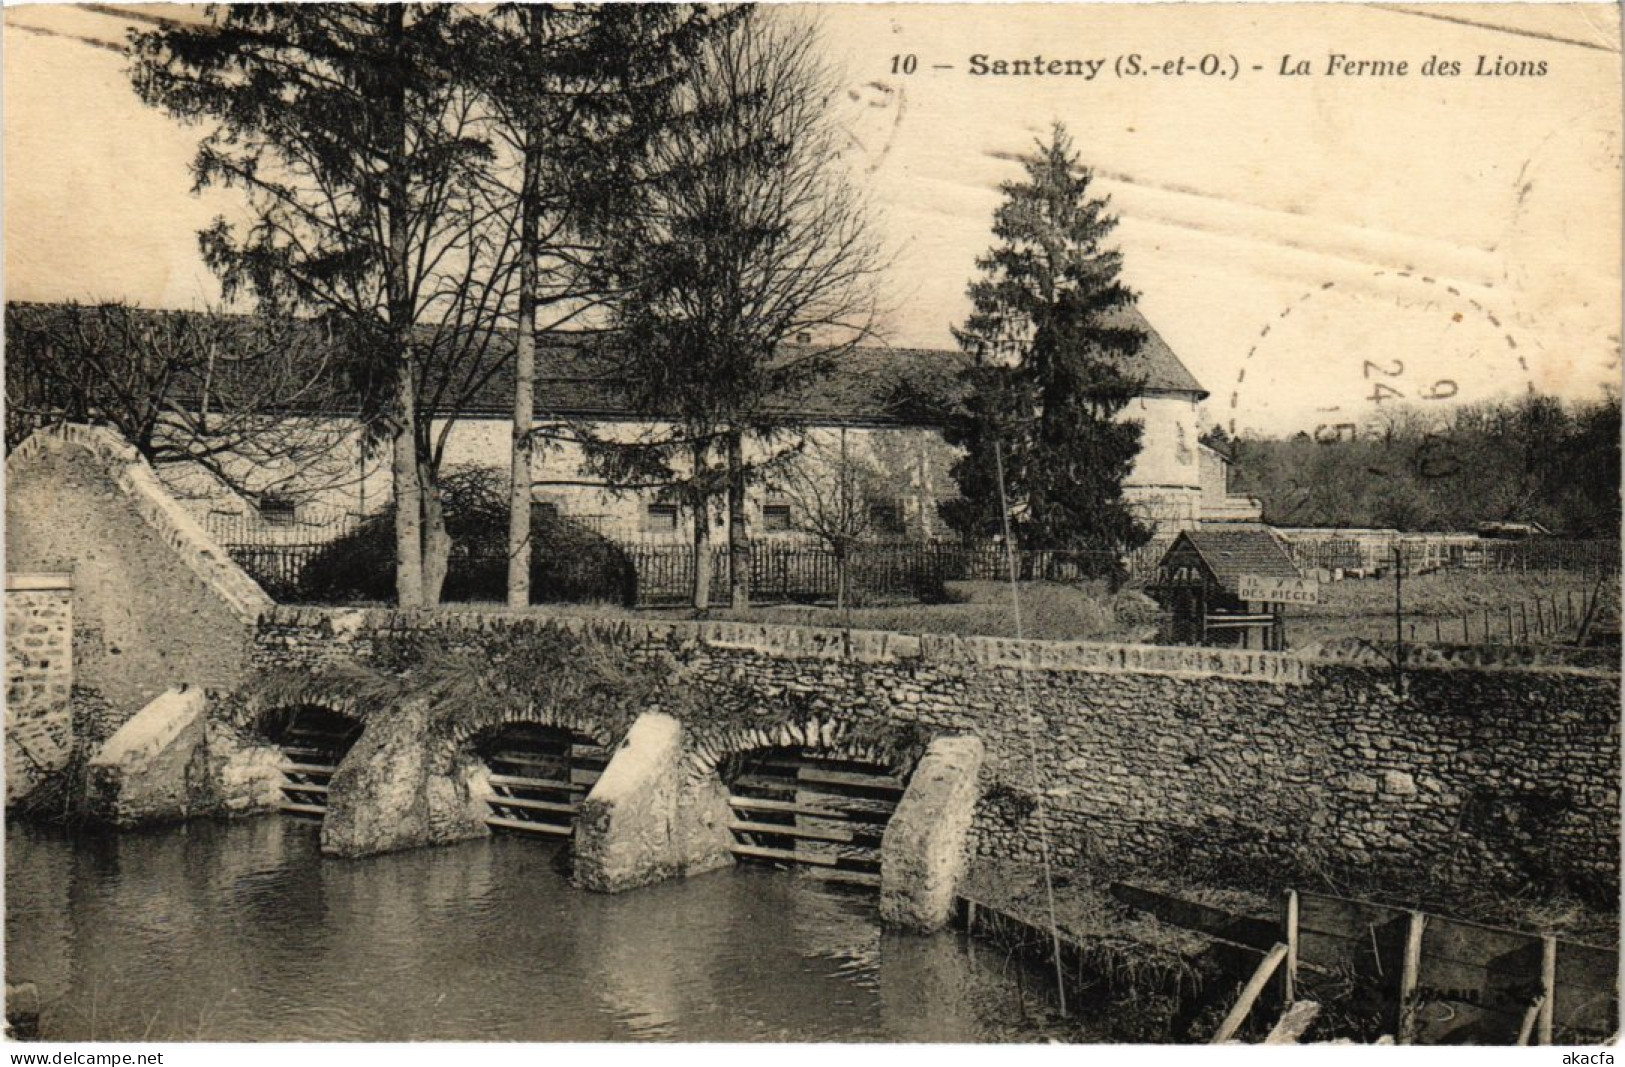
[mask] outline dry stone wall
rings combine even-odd
[[[5,752],[6,801],[8,805],[25,797],[47,777],[66,766],[72,755],[74,735],[70,702],[73,683],[72,645],[73,634],[71,577],[66,574],[6,576],[6,661]]]
[[[1114,862],[1222,869],[1249,864],[1279,872],[1334,867],[1375,876],[1412,874],[1420,866],[1482,884],[1563,890],[1605,900],[1617,897],[1619,856],[1619,678],[1616,673],[1565,668],[1412,667],[1400,694],[1389,669],[1259,652],[1030,642],[714,623],[678,623],[560,618],[557,625],[619,644],[631,655],[674,664],[674,684],[730,704],[754,702],[765,721],[844,718],[981,737],[987,749],[973,835],[977,851],[992,857],[1036,858],[1039,811],[1047,821],[1052,851],[1064,866]],[[440,627],[475,649],[516,616],[467,612],[409,614],[281,608],[262,623],[257,656],[268,667],[367,654],[379,632]]]

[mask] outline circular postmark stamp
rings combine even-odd
[[[1304,432],[1322,443],[1389,434],[1397,421],[1432,423],[1459,406],[1532,393],[1534,385],[1520,332],[1484,300],[1448,282],[1407,270],[1378,270],[1358,284],[1328,281],[1307,289],[1261,327],[1245,355],[1229,394],[1219,398],[1231,436],[1250,432],[1282,437]]]

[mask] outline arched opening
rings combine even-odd
[[[573,832],[580,805],[607,765],[610,753],[596,738],[570,728],[529,723],[508,723],[476,737],[474,749],[488,770],[487,825],[495,831],[568,838]]]
[[[364,725],[355,718],[314,704],[276,709],[261,718],[261,732],[282,750],[284,775],[282,811],[291,816],[319,821],[326,815],[331,780],[339,765],[361,735]]]
[[[781,746],[751,749],[722,759],[717,770],[729,793],[732,850],[737,860],[803,867],[829,879],[871,886],[880,884],[882,836],[907,785],[907,772],[887,765],[854,758],[821,748]]]

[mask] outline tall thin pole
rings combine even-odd
[[[1046,814],[1042,784],[1038,780],[1038,753],[1034,733],[1033,712],[1027,686],[1027,672],[1023,669],[1018,673],[1029,752],[1029,764],[1034,778],[1035,808],[1052,940],[1052,949],[1060,1013],[1067,1014],[1064,978],[1056,913],[1049,844],[1047,839]],[[1001,520],[1005,543],[1013,613],[1014,633],[1025,662],[1027,654],[1023,639],[1016,557],[1011,532],[1002,457],[1002,442],[995,440],[996,473],[1001,507]]]

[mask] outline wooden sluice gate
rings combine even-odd
[[[801,747],[751,751],[731,758],[722,771],[730,792],[732,851],[737,859],[807,867],[828,879],[878,887],[880,880],[882,835],[907,785],[903,777],[880,765],[825,755]]]
[[[487,825],[494,830],[567,838],[573,833],[576,815],[584,799],[606,767],[610,752],[591,738],[563,728],[518,724],[503,729],[480,748],[482,756],[490,771]]]
[[[362,729],[361,724],[347,717],[318,708],[305,708],[295,711],[281,735],[280,747],[284,758],[282,766],[284,777],[282,811],[293,816],[320,820],[326,815],[330,782],[339,764],[358,738]]]

